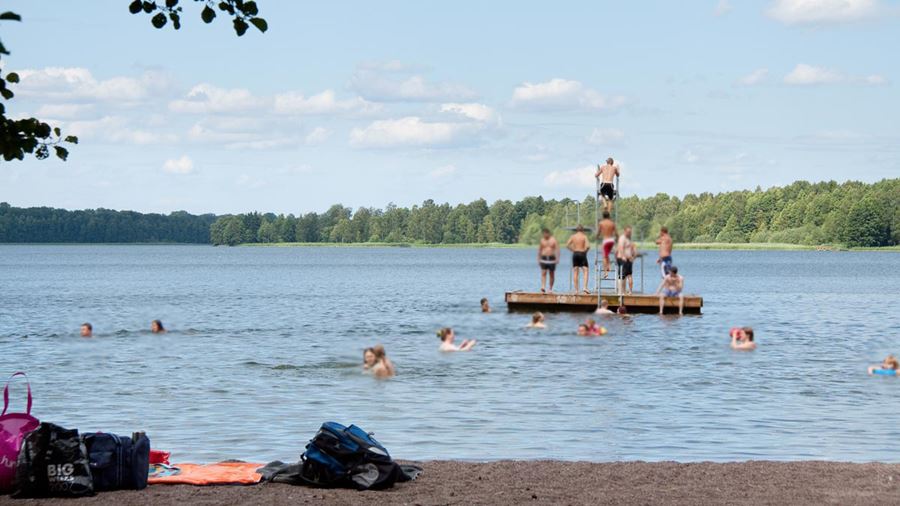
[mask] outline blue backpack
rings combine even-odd
[[[361,490],[391,488],[397,481],[407,481],[412,478],[395,462],[391,458],[387,450],[369,433],[354,425],[347,427],[335,422],[325,422],[309,443],[301,459],[300,478],[306,483],[314,486],[355,488]]]
[[[138,490],[146,488],[148,478],[150,442],[147,436],[141,433],[130,437],[104,433],[88,433],[83,435],[83,441],[86,447],[92,478],[94,491],[103,491],[127,489]]]

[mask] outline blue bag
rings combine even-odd
[[[300,476],[303,481],[313,486],[354,488],[361,490],[391,488],[397,481],[408,481],[410,478],[398,464],[392,460],[387,450],[369,433],[354,425],[347,427],[335,422],[325,422],[307,446],[301,458]]]
[[[137,434],[133,437],[126,437],[104,433],[87,433],[82,437],[87,451],[93,483],[94,491],[105,491],[126,489],[139,490],[146,488],[149,471],[149,462],[150,442],[145,434]]]

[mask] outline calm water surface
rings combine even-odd
[[[549,314],[547,331],[525,331],[528,315],[506,313],[502,301],[504,290],[537,288],[533,251],[481,249],[225,248],[197,246],[0,246],[0,376],[22,368],[29,373],[35,393],[34,413],[42,419],[81,429],[125,433],[145,429],[157,448],[171,450],[176,461],[295,459],[323,420],[354,422],[375,433],[396,457],[416,459],[495,459],[662,460],[821,459],[900,462],[896,446],[900,433],[900,379],[866,376],[864,367],[900,350],[900,255],[893,253],[678,251],[674,259],[686,278],[687,291],[705,296],[704,315],[679,318],[648,315],[607,321],[608,337],[587,340],[574,334],[581,315]],[[382,342],[399,369],[398,378],[379,382],[360,373],[361,349]],[[440,355],[434,331],[452,325],[460,338],[478,338],[475,352]],[[752,354],[728,349],[727,329],[736,325],[754,325],[761,348]],[[97,338],[85,341],[76,336],[81,321],[93,322]],[[153,318],[161,318],[172,332],[160,337],[146,330]],[[480,315],[477,301],[487,295],[498,312]],[[659,282],[648,267],[648,286]]]

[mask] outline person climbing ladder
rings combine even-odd
[[[613,203],[616,197],[616,190],[614,182],[616,177],[620,176],[620,171],[618,165],[611,156],[606,161],[606,165],[600,166],[599,165],[594,177],[600,180],[600,193],[603,199],[604,210],[608,213],[612,213]]]

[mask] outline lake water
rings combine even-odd
[[[40,419],[83,430],[127,433],[145,429],[156,448],[172,451],[174,461],[296,460],[322,421],[353,422],[375,433],[395,457],[413,459],[478,459],[666,460],[821,459],[900,462],[896,446],[900,436],[900,378],[869,377],[864,369],[889,353],[900,354],[900,255],[891,253],[676,251],[675,260],[686,278],[686,291],[705,296],[704,315],[678,318],[644,315],[607,321],[608,337],[587,339],[574,335],[582,315],[551,314],[545,331],[524,331],[528,315],[506,313],[502,297],[505,290],[538,288],[534,254],[531,249],[217,248],[202,246],[5,246],[0,246],[0,376],[20,369],[29,372],[35,396],[34,412]],[[383,342],[400,373],[395,379],[380,382],[360,373],[362,349]],[[459,337],[480,340],[473,353],[440,355],[435,331],[442,326],[454,326]],[[752,324],[761,348],[750,354],[728,348],[728,328]],[[92,321],[97,338],[85,341],[76,335],[81,322]],[[159,317],[172,331],[164,336],[149,334],[149,322]],[[481,315],[477,303],[487,296],[497,312]],[[659,275],[647,266],[648,289],[655,289]]]

